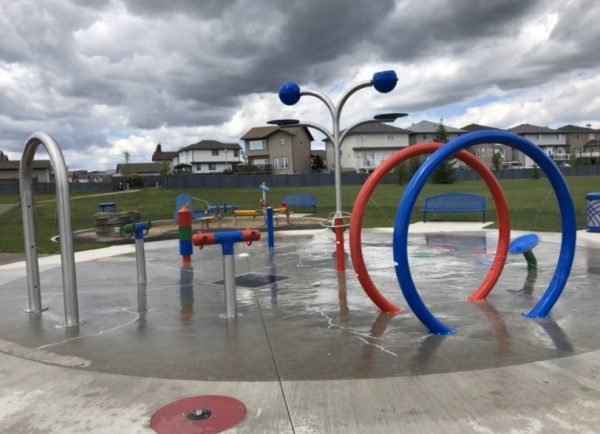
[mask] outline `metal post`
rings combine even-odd
[[[54,170],[57,199],[57,204],[61,258],[65,320],[66,327],[76,326],[80,324],[78,308],[77,289],[71,225],[71,215],[69,197],[69,186],[67,169],[62,152],[52,137],[44,133],[39,132],[31,135],[25,145],[20,164],[20,173],[19,177],[24,234],[29,302],[29,308],[25,311],[37,313],[42,312],[39,278],[38,258],[36,249],[33,210],[32,179],[32,170],[33,160],[37,147],[41,144],[46,148]]]
[[[321,92],[312,90],[301,90],[297,84],[292,82],[284,83],[279,90],[280,100],[287,105],[295,105],[302,96],[312,96],[322,101],[330,112],[332,123],[332,131],[331,135],[323,128],[315,124],[304,123],[308,126],[316,126],[318,130],[322,132],[332,141],[334,156],[334,169],[335,199],[336,209],[333,217],[336,235],[337,271],[345,271],[343,228],[342,193],[341,188],[341,143],[348,131],[357,126],[366,123],[362,122],[349,128],[342,134],[340,130],[340,119],[342,110],[349,97],[361,89],[373,86],[378,92],[387,93],[395,87],[398,80],[395,71],[382,71],[374,74],[372,80],[362,82],[355,85],[343,94],[337,106],[332,102],[330,98]],[[302,124],[294,120],[286,120],[281,125],[297,126]],[[387,121],[387,119],[376,119],[376,121]]]
[[[267,207],[266,217],[267,221],[268,244],[269,249],[270,248],[274,248],[274,238],[273,217],[273,211],[272,207]]]
[[[344,242],[344,238],[343,234],[344,232],[343,221],[343,217],[334,217],[334,222],[336,241],[336,271],[341,272],[345,271],[345,261]]]
[[[135,244],[136,255],[137,275],[137,283],[142,284],[147,282],[146,275],[146,267],[145,254],[144,241],[143,237],[139,238],[136,235]]]
[[[235,318],[237,313],[236,310],[236,293],[235,270],[234,254],[224,254],[223,257],[224,290],[225,294],[226,316],[228,318]]]

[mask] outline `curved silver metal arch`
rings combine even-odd
[[[66,327],[76,326],[80,324],[78,308],[76,276],[71,226],[71,215],[69,197],[69,187],[67,169],[63,155],[59,147],[52,137],[42,132],[36,132],[29,137],[25,145],[20,163],[19,180],[24,237],[28,291],[29,306],[26,312],[39,313],[46,309],[42,308],[41,300],[39,270],[36,242],[33,209],[32,176],[34,155],[39,145],[43,145],[48,152],[54,171],[57,199],[57,205],[61,254],[61,261],[63,285],[63,293]]]

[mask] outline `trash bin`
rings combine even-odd
[[[600,232],[600,192],[596,192],[592,193],[589,193],[585,195],[586,203],[585,207],[586,223],[586,230],[589,232]]]

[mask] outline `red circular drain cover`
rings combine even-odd
[[[186,398],[168,404],[155,412],[150,421],[152,427],[158,434],[200,434],[217,433],[233,427],[243,419],[246,411],[245,405],[240,401],[232,397],[215,395],[202,396]],[[203,413],[211,415],[201,419],[195,416]]]

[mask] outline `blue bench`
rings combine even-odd
[[[427,223],[427,212],[448,212],[452,213],[457,212],[482,212],[483,214],[482,222],[485,223],[486,219],[486,205],[485,196],[466,193],[446,193],[430,196],[425,199],[424,205],[421,210],[423,214],[423,221]]]
[[[307,207],[311,208],[313,213],[317,213],[317,203],[316,196],[312,194],[302,193],[293,193],[283,197],[282,201],[286,203],[290,207]]]

